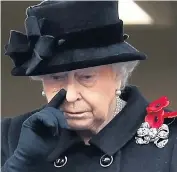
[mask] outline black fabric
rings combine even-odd
[[[12,75],[19,76],[30,76],[43,75],[53,73],[68,71],[90,67],[98,66],[103,65],[110,64],[118,62],[123,62],[146,59],[146,57],[143,53],[137,52],[138,51],[130,46],[127,42],[123,42],[123,43],[111,45],[109,46],[96,48],[78,49],[62,51],[51,59],[51,60],[46,61],[42,61],[34,71],[26,75],[26,71],[28,67],[28,62],[21,66],[22,67],[17,67],[13,68],[12,72]],[[111,54],[114,53],[116,54]]]
[[[129,37],[125,36],[124,37],[123,22],[118,15],[118,1],[87,1],[83,2],[77,1],[71,2],[65,1],[59,2],[51,1],[47,1],[34,6],[29,7],[27,10],[27,17],[25,21],[26,34],[20,33],[17,31],[11,31],[9,42],[5,47],[5,54],[11,57],[15,66],[10,73],[15,76],[28,76],[41,75],[89,67],[121,62],[137,60],[143,60],[147,58],[145,54],[141,53],[124,41]]]
[[[143,97],[136,87],[127,87],[121,97],[126,100],[127,104],[121,113],[116,116],[101,132],[92,138],[90,142],[91,146],[86,146],[79,138],[74,131],[62,130],[60,141],[53,154],[51,157],[51,161],[42,163],[36,162],[37,167],[33,167],[33,171],[38,172],[53,172],[57,171],[64,172],[82,172],[80,171],[89,172],[95,171],[100,172],[130,172],[177,172],[177,136],[177,119],[172,122],[169,126],[170,130],[169,142],[164,148],[160,149],[153,144],[143,145],[137,145],[134,138],[136,129],[139,128],[146,114],[145,109],[148,103]],[[29,113],[27,114],[18,116],[14,118],[8,118],[3,120],[1,124],[3,133],[2,138],[2,165],[12,156],[18,142],[20,131],[23,121],[34,113]],[[100,164],[100,159],[105,153],[113,156],[113,163],[107,167],[102,167]],[[67,163],[63,167],[57,168],[54,166],[53,161],[57,158],[62,158],[66,156],[67,158]],[[169,124],[172,120],[166,120],[165,123]]]
[[[177,170],[177,138],[176,136],[174,143],[175,141],[174,146],[174,147],[172,151],[171,165],[170,172],[176,172]]]
[[[36,16],[38,20],[45,18],[48,21],[50,21],[48,27],[47,27],[43,30],[43,34],[57,36],[61,33],[68,33],[75,32],[79,30],[101,27],[105,25],[115,24],[119,21],[118,10],[118,1],[63,1],[45,1],[47,2],[43,2],[38,5],[32,6],[28,8],[26,12],[28,17],[32,16]],[[50,26],[50,22],[54,23],[58,23],[58,26],[51,24]]]
[[[60,133],[61,128],[68,129],[69,127],[67,123],[63,113],[58,108],[60,105],[65,99],[66,95],[66,91],[63,89],[57,93],[43,109],[29,117],[28,119],[23,122],[21,129],[20,137],[19,138],[17,147],[14,152],[12,156],[6,161],[3,167],[3,171],[19,172],[20,171],[33,171],[33,166],[36,166],[36,161],[42,162],[46,160],[58,142],[59,141]]]

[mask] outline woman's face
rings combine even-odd
[[[111,66],[104,66],[94,67],[76,70],[68,72],[63,72],[49,75],[45,75],[42,79],[43,79],[43,83],[44,89],[48,102],[52,99],[52,98],[59,90],[63,88],[67,91],[66,95],[66,99],[60,108],[64,111],[65,116],[69,126],[75,130],[88,130],[92,132],[97,132],[102,125],[111,119],[114,111],[115,105],[115,91],[121,83],[117,81],[116,74],[112,70]]]

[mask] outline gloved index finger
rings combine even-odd
[[[66,97],[66,90],[65,89],[61,89],[52,99],[47,105],[47,107],[51,107],[58,108],[63,102]]]

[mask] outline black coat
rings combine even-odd
[[[98,134],[91,139],[90,146],[86,146],[80,140],[75,133],[64,130],[61,135],[61,141],[56,149],[57,154],[53,156],[53,161],[56,161],[56,156],[61,160],[55,165],[59,165],[63,166],[59,168],[55,167],[53,162],[44,162],[36,167],[36,172],[53,172],[57,171],[64,172],[177,172],[177,120],[172,121],[167,119],[164,123],[169,123],[170,132],[169,141],[164,148],[158,148],[152,143],[145,145],[138,145],[135,141],[135,136],[138,129],[143,122],[146,114],[146,108],[148,103],[135,87],[127,87],[125,92],[123,93],[123,97],[127,102],[127,104],[120,114],[119,114]],[[12,155],[17,146],[21,128],[23,121],[35,112],[29,113],[12,118],[7,118],[2,120],[2,165],[3,165],[8,158]],[[103,167],[99,164],[108,165],[107,167]]]

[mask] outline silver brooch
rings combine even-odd
[[[158,148],[162,148],[166,146],[165,145],[168,143],[169,133],[169,129],[168,125],[164,124],[160,127],[158,129],[156,128],[152,128],[150,127],[148,122],[144,122],[137,131],[137,136],[135,138],[137,144],[143,145],[151,143],[151,142],[155,144]]]

